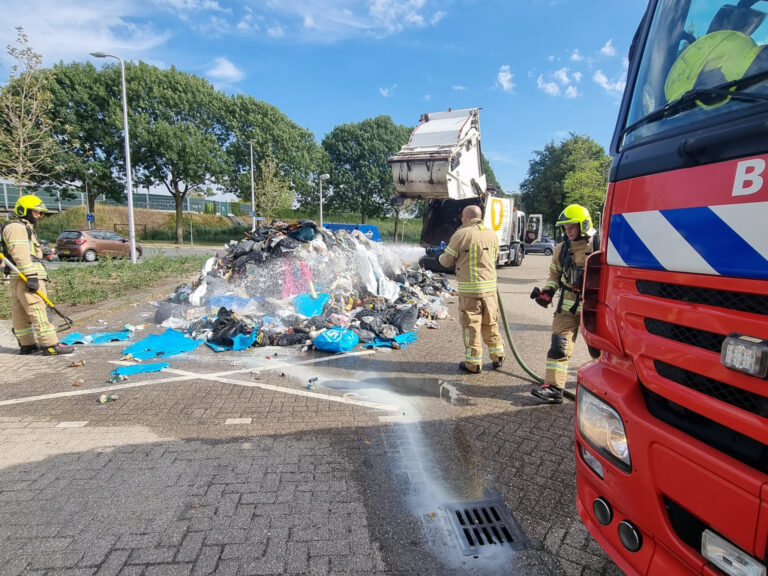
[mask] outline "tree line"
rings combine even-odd
[[[203,78],[171,68],[163,69],[142,62],[124,64],[132,172],[136,187],[163,187],[175,198],[177,242],[182,242],[182,201],[189,195],[206,196],[218,191],[231,192],[248,203],[251,198],[251,161],[253,165],[257,214],[269,217],[275,211],[295,206],[308,211],[319,205],[318,175],[330,174],[324,202],[328,210],[359,214],[362,223],[373,217],[401,215],[391,203],[395,190],[387,160],[408,141],[413,127],[395,124],[388,115],[334,127],[318,145],[313,133],[294,122],[274,106],[244,94],[226,95]],[[17,41],[6,49],[13,62],[8,80],[0,90],[0,176],[16,182],[71,187],[86,193],[91,210],[96,197],[102,194],[117,201],[123,200],[125,165],[120,65],[115,64],[97,68],[90,63],[74,62],[43,69],[41,56],[32,49],[22,29],[17,27]],[[523,209],[544,214],[547,221],[554,221],[565,202],[578,201],[593,210],[604,195],[608,161],[601,147],[586,137],[572,135],[568,140],[536,152],[521,188]],[[482,159],[488,183],[501,189],[486,158]]]

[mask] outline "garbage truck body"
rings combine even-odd
[[[423,223],[420,241],[426,248],[447,244],[451,236],[461,224],[461,212],[466,205],[475,204],[481,206],[485,225],[496,232],[499,239],[498,265],[520,265],[524,257],[522,242],[525,231],[525,213],[514,208],[514,199],[495,195],[488,187],[483,172],[478,108],[423,114],[408,143],[396,154],[389,159],[397,194],[402,198],[415,198],[429,201]],[[425,267],[440,268],[433,257],[421,259]]]
[[[588,257],[583,294],[582,331],[594,360],[579,368],[575,436],[577,508],[590,533],[628,575],[765,575],[768,557],[768,121],[768,28],[768,2],[741,0],[651,0],[630,48],[628,78],[611,147],[613,159],[602,222],[601,250]]]

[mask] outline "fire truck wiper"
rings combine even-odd
[[[704,98],[715,96],[729,97],[733,99],[748,101],[768,101],[768,94],[751,93],[740,90],[731,90],[735,87],[745,87],[760,82],[768,77],[768,70],[709,88],[699,88],[688,91],[679,98],[654,111],[622,130],[620,137],[623,137],[641,127],[667,117],[675,115],[684,110],[693,106],[698,101]]]

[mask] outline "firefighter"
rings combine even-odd
[[[551,260],[549,276],[543,289],[535,288],[530,296],[540,305],[546,308],[554,301],[555,309],[551,339],[551,346],[547,354],[545,380],[542,386],[531,390],[532,395],[551,404],[561,404],[563,400],[562,391],[565,387],[568,367],[580,326],[581,295],[584,277],[584,269],[587,256],[597,249],[599,241],[592,223],[588,210],[582,206],[575,204],[566,207],[558,217],[556,224],[564,229],[566,240],[555,247]]]
[[[17,218],[5,224],[2,229],[2,238],[5,255],[27,279],[25,283],[15,272],[11,272],[12,321],[13,331],[19,343],[21,356],[42,350],[43,355],[71,354],[75,349],[59,342],[54,325],[48,321],[46,304],[37,291],[47,295],[45,285],[48,279],[46,269],[40,261],[43,255],[34,227],[44,213],[51,213],[37,196],[27,195],[19,198],[15,205],[14,212]]]
[[[504,358],[503,342],[498,327],[498,306],[496,292],[496,263],[499,250],[497,234],[483,225],[481,208],[476,205],[469,205],[463,209],[461,217],[462,226],[454,233],[444,251],[439,257],[440,264],[448,269],[454,266],[458,283],[460,318],[465,348],[465,360],[458,365],[460,370],[474,374],[480,374],[482,370],[483,341],[487,345],[494,369],[501,368]]]

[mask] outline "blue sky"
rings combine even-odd
[[[591,137],[607,149],[625,81],[628,48],[646,5],[646,0],[247,0],[0,0],[3,15],[0,34],[3,47],[15,40],[15,26],[23,26],[33,47],[43,55],[45,64],[89,60],[99,65],[106,61],[90,58],[88,52],[107,51],[130,61],[142,60],[160,67],[171,66],[204,77],[226,93],[242,92],[276,106],[294,121],[313,132],[318,142],[335,126],[385,114],[397,123],[415,126],[421,113],[453,108],[480,107],[483,151],[506,192],[517,191],[535,151],[574,132]],[[4,81],[10,62],[4,51],[0,57]]]

